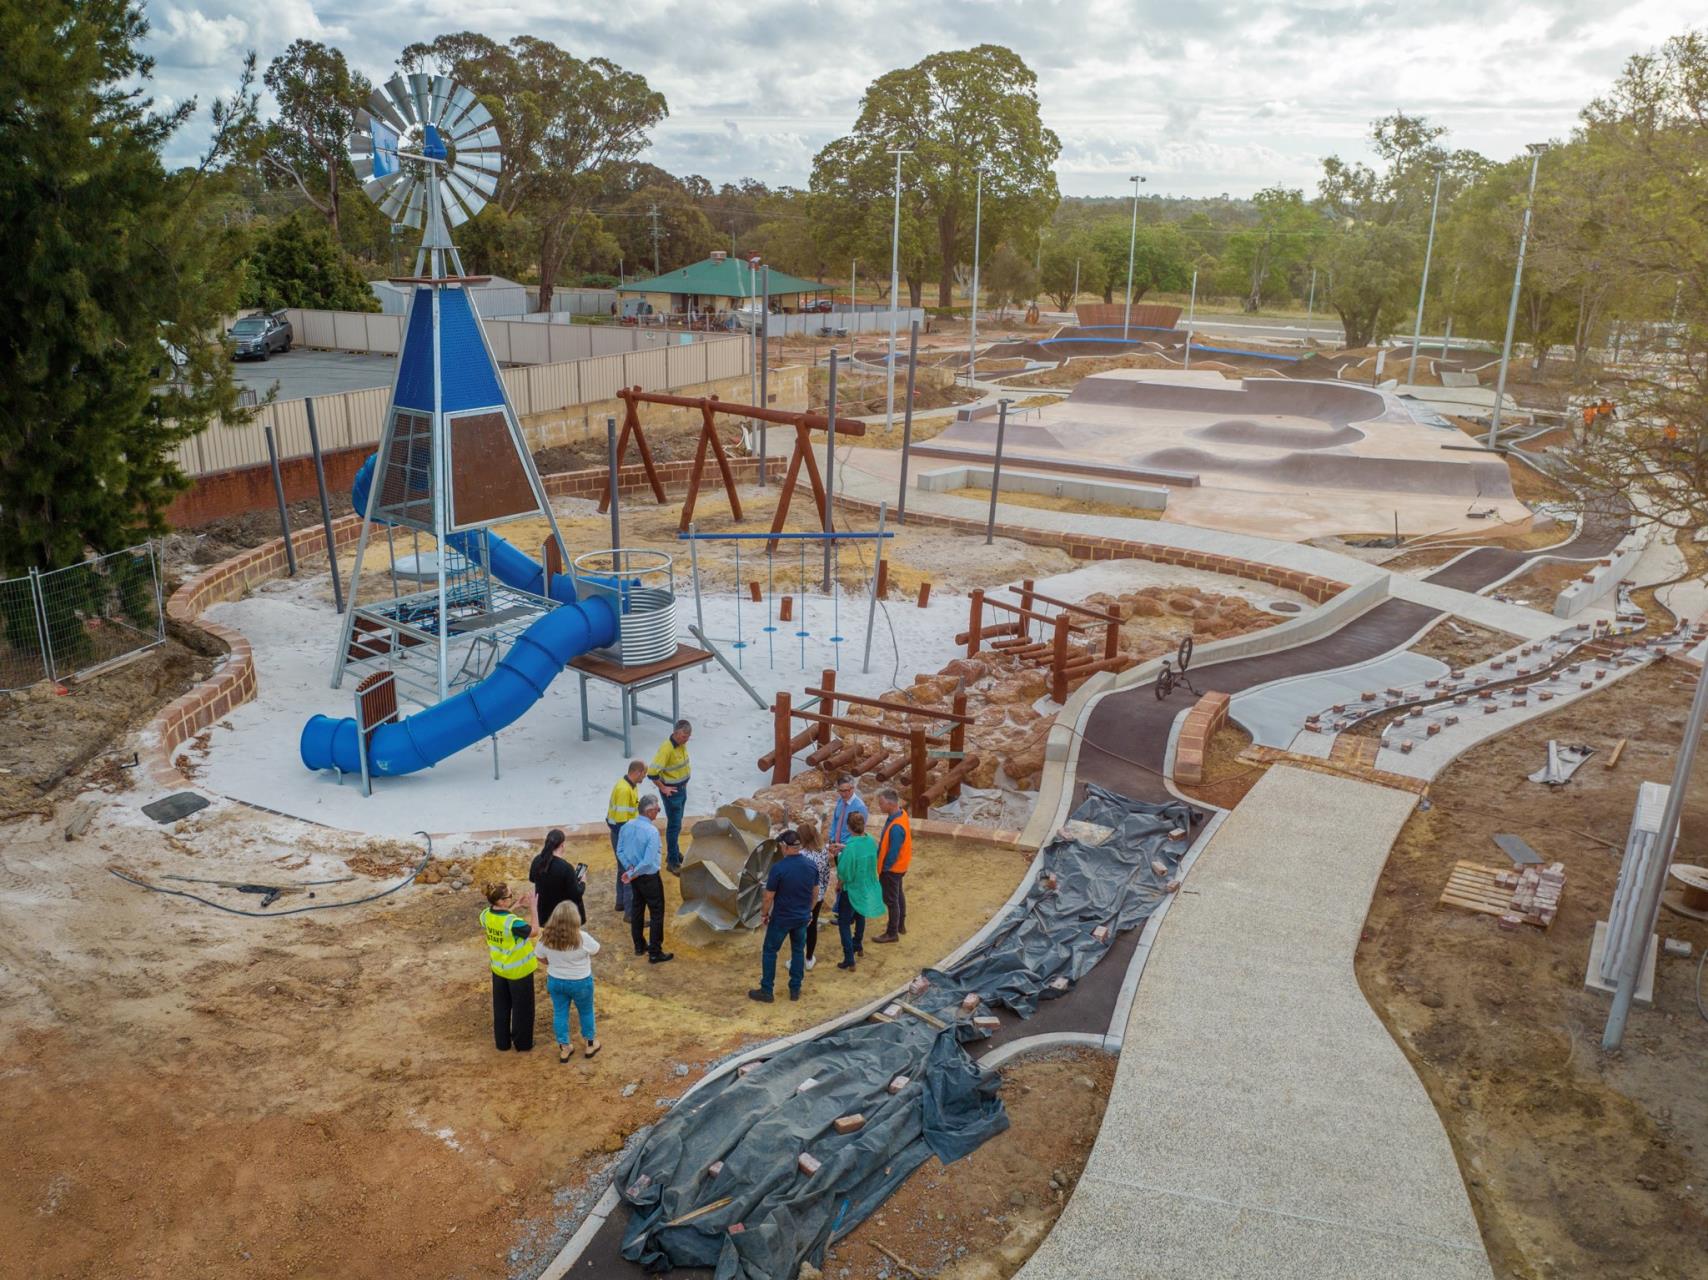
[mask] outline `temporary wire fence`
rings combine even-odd
[[[45,573],[33,569],[25,576],[0,580],[0,691],[21,690],[44,680],[64,681],[89,675],[108,665],[165,642],[165,617],[158,550],[152,541]]]

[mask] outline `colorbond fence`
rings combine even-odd
[[[523,419],[614,398],[623,386],[664,391],[739,376],[749,371],[750,341],[747,336],[656,334],[641,349],[538,363],[522,363],[500,371],[513,405]],[[281,459],[310,454],[306,401],[295,398],[261,406],[248,421],[237,425],[215,423],[179,447],[175,460],[186,475],[194,476],[268,464],[264,427],[272,426]],[[390,391],[387,387],[314,397],[316,424],[324,452],[378,443]],[[319,312],[307,315],[365,323],[362,331],[347,323],[344,333],[364,340],[385,339],[385,324],[402,320],[382,315]],[[636,331],[486,321],[491,336],[495,326],[541,334],[607,333],[625,339]]]

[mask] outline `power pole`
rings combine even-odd
[[[649,214],[651,221],[651,228],[654,264],[654,279],[660,275],[659,240],[660,233],[658,219],[658,212],[656,203],[649,205]]]

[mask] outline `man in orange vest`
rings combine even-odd
[[[906,932],[905,921],[906,907],[904,877],[910,865],[912,849],[910,819],[895,788],[885,788],[878,793],[878,804],[884,820],[878,843],[879,847],[878,864],[880,888],[888,915],[885,932],[872,940],[878,943],[894,943]]]

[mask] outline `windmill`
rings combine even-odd
[[[353,166],[367,194],[392,221],[426,229],[414,268],[416,276],[462,275],[462,264],[448,232],[476,215],[495,194],[503,163],[499,136],[491,115],[471,90],[445,77],[414,73],[396,76],[370,94],[368,110],[358,112],[350,149]]]
[[[522,517],[544,516],[563,563],[569,563],[551,508],[476,306],[474,289],[488,279],[466,275],[450,231],[476,215],[495,192],[503,164],[498,131],[473,92],[443,76],[394,76],[358,115],[349,153],[366,193],[392,221],[424,229],[413,276],[396,282],[411,290],[396,374],[377,450],[358,474],[351,499],[365,516],[331,682],[338,689],[346,672],[388,676],[397,698],[431,708],[490,675],[497,659],[536,619],[576,596],[566,583],[555,586],[539,564],[492,532],[493,526]],[[362,598],[363,562],[373,530],[380,530],[391,548],[389,597]],[[413,557],[397,556],[399,531],[414,541]]]

